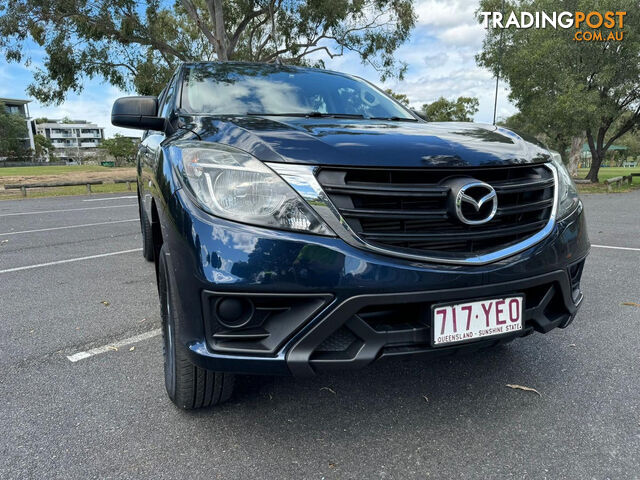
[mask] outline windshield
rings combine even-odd
[[[248,114],[277,115],[293,114],[297,115],[314,114],[318,116],[325,114],[360,116],[367,118],[391,118],[399,120],[416,120],[404,108],[375,88],[363,81],[332,72],[277,65],[218,63],[186,66],[182,92],[181,107],[186,113],[217,115],[244,115]]]

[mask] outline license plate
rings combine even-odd
[[[432,310],[432,341],[434,346],[440,346],[476,340],[515,332],[522,329],[523,296],[511,296],[503,298],[483,300],[465,303],[433,305]]]

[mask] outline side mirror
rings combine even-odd
[[[165,127],[165,119],[157,116],[158,108],[158,101],[157,97],[151,96],[133,96],[129,97],[123,97],[116,100],[113,105],[111,115],[111,121],[112,125],[121,127],[145,130],[152,130],[163,131]]]
[[[422,119],[426,121],[428,121],[428,119],[424,112],[419,110],[413,109],[410,110],[417,116]]]

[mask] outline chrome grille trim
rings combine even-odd
[[[483,265],[496,262],[521,252],[545,239],[553,230],[556,220],[558,200],[558,174],[556,168],[550,163],[542,164],[552,172],[554,185],[552,209],[547,222],[541,229],[532,235],[516,243],[489,253],[464,257],[453,257],[445,255],[434,256],[408,253],[382,247],[368,243],[354,232],[320,185],[316,177],[320,166],[277,163],[266,163],[269,167],[275,171],[316,211],[336,234],[346,242],[352,246],[380,254],[424,262],[430,262],[457,265]]]

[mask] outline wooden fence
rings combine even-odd
[[[607,191],[612,193],[613,189],[613,185],[620,187],[624,182],[628,182],[631,186],[634,176],[640,176],[640,173],[632,173],[628,175],[614,177],[604,180],[604,182],[607,186]]]
[[[0,168],[5,167],[20,167],[41,166],[66,166],[67,162],[63,161],[41,162],[29,162],[19,161],[5,160],[0,162]]]
[[[5,184],[4,186],[5,190],[17,189],[21,190],[23,198],[27,196],[27,190],[31,188],[51,188],[73,186],[85,186],[88,194],[92,194],[92,185],[98,185],[108,183],[100,180],[96,181],[66,182],[37,183],[21,184]],[[131,184],[136,182],[136,179],[125,179],[121,180],[116,180],[112,183],[127,183],[127,190],[131,191],[132,188]]]

